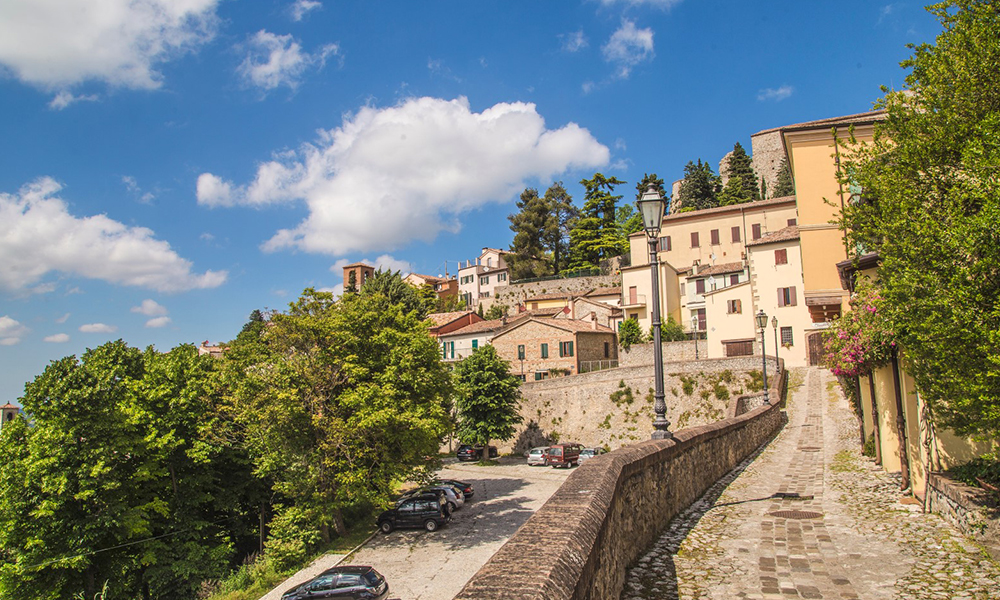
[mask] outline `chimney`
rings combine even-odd
[[[569,297],[570,319],[575,320],[576,318],[575,304],[574,300],[572,296]]]
[[[693,275],[697,275],[699,273],[700,269],[700,260],[694,260],[693,263],[692,273]]]
[[[596,311],[591,311],[590,316],[591,323],[591,327],[594,331],[598,329],[598,321],[596,313]]]

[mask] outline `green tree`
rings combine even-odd
[[[791,196],[795,194],[794,186],[789,166],[785,157],[779,165],[778,173],[774,189],[771,197],[777,198]]]
[[[731,205],[755,201],[761,198],[758,178],[753,168],[751,159],[738,141],[734,146],[733,152],[727,157],[727,165],[729,177],[718,198],[720,206]]]
[[[348,274],[348,279],[345,284],[344,291],[346,293],[358,293],[357,279],[357,275],[356,271],[352,269]]]
[[[309,550],[332,538],[331,528],[339,534],[346,533],[345,510],[386,504],[395,481],[412,476],[425,466],[424,457],[435,452],[448,427],[446,400],[451,394],[450,380],[435,342],[428,334],[417,312],[367,289],[367,283],[360,295],[349,295],[336,302],[330,294],[309,289],[284,313],[275,314],[260,341],[238,339],[226,356],[227,402],[255,464],[259,476],[273,479],[273,490],[278,498],[267,551],[282,565],[305,556]]]
[[[0,598],[67,598],[80,594],[92,598],[106,581],[110,597],[159,598],[191,598],[202,580],[223,575],[234,553],[234,542],[244,535],[247,510],[255,514],[246,497],[251,478],[245,457],[212,441],[205,428],[211,423],[210,407],[212,359],[198,356],[194,346],[181,346],[164,355],[149,348],[144,354],[118,340],[85,352],[79,361],[74,355],[51,363],[42,374],[26,385],[22,403],[32,425],[22,418],[4,426],[0,439],[6,462],[0,472],[0,549],[5,561],[0,570]]]
[[[512,279],[516,280],[543,276],[551,273],[551,266],[545,254],[545,237],[553,221],[550,211],[550,204],[540,196],[535,188],[527,188],[522,192],[516,205],[520,209],[518,213],[509,215],[510,228],[515,234],[510,247],[511,254],[506,257]]]
[[[701,210],[718,206],[718,197],[721,186],[719,178],[713,171],[710,165],[698,159],[697,163],[689,162],[684,169],[685,174],[679,188],[678,197],[679,211]]]
[[[378,295],[384,296],[390,303],[401,306],[405,313],[416,312],[419,319],[423,319],[429,310],[425,299],[420,296],[416,288],[406,283],[401,276],[399,271],[383,270],[379,268],[362,286],[360,294],[367,297]]]
[[[955,0],[935,4],[927,8],[944,26],[935,43],[910,46],[914,53],[900,65],[909,70],[905,92],[888,91],[877,106],[887,111],[885,120],[876,126],[874,141],[866,145],[847,139],[842,183],[851,194],[842,222],[857,251],[877,251],[881,257],[878,278],[888,323],[903,351],[906,366],[937,422],[962,434],[974,434],[995,440],[1000,434],[1000,229],[1000,109],[1000,86],[996,85],[1000,58],[1000,10],[995,1]]]
[[[629,318],[621,322],[618,333],[619,343],[624,350],[628,351],[631,346],[637,344],[642,343],[644,339],[643,333],[637,319],[633,318]]]
[[[557,274],[568,266],[570,255],[570,231],[574,228],[579,215],[579,210],[572,204],[572,198],[564,188],[562,182],[555,182],[545,192],[544,199],[548,205],[550,218],[547,223],[543,239],[544,248],[552,255],[552,273]]]
[[[617,224],[618,202],[622,196],[613,194],[614,188],[626,182],[613,177],[606,177],[600,173],[595,173],[592,179],[585,179],[580,182],[586,189],[585,202],[575,226],[570,232],[572,264],[576,268],[596,268],[602,260],[621,254],[622,237]]]
[[[457,431],[459,439],[467,443],[480,444],[487,450],[491,441],[496,440],[506,441],[512,438],[516,431],[515,426],[524,420],[519,412],[520,380],[510,372],[510,364],[499,356],[492,345],[487,345],[475,351],[456,365],[454,373],[455,378],[457,418]],[[488,456],[488,451],[483,451],[484,461]]]
[[[440,303],[440,299],[432,284],[425,283],[421,285],[413,288],[417,296],[421,300],[422,306],[422,312],[424,315],[439,311],[437,310]]]
[[[495,320],[501,318],[507,314],[507,306],[502,304],[495,303],[490,306],[490,310],[486,311],[484,318],[488,320]]]

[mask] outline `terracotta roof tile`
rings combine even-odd
[[[824,128],[829,128],[837,126],[856,124],[866,124],[884,120],[887,114],[885,110],[878,110],[860,113],[811,121],[768,129],[757,132],[751,137],[778,131],[791,131]]]
[[[619,285],[619,287],[599,287],[584,295],[586,296],[591,296],[614,295],[621,296],[622,289]]]
[[[432,321],[433,327],[438,327],[454,321],[473,312],[474,311],[457,311],[453,312],[435,313],[427,315],[426,320]]]
[[[789,226],[774,232],[767,233],[758,239],[747,242],[746,246],[750,247],[773,243],[800,239],[799,230],[798,226]]]
[[[740,272],[744,270],[744,264],[741,262],[732,262],[734,263],[729,263],[705,266],[700,268],[695,275],[692,268],[692,274],[687,277],[690,278],[706,276],[710,275],[725,274]]]

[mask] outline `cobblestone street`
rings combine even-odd
[[[857,424],[832,375],[822,368],[794,369],[789,386],[788,423],[776,439],[718,483],[671,524],[651,550],[628,573],[622,600],[656,600],[677,598],[758,599],[790,598],[899,599],[1000,599],[1000,567],[937,515],[922,513],[920,505],[903,499],[897,476],[887,474],[858,452]]]

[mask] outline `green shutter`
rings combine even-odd
[[[454,359],[454,342],[450,342],[450,350],[451,358]]]
[[[542,373],[540,372],[535,372],[534,377],[535,381],[542,380]]]
[[[442,342],[442,359],[447,359],[447,342]]]
[[[548,345],[547,343],[543,343],[542,345],[541,343],[541,358],[548,358]]]
[[[472,349],[475,350],[478,348],[478,339],[473,339],[472,342]]]
[[[568,344],[568,356],[572,357],[574,354],[573,341],[569,341]]]

